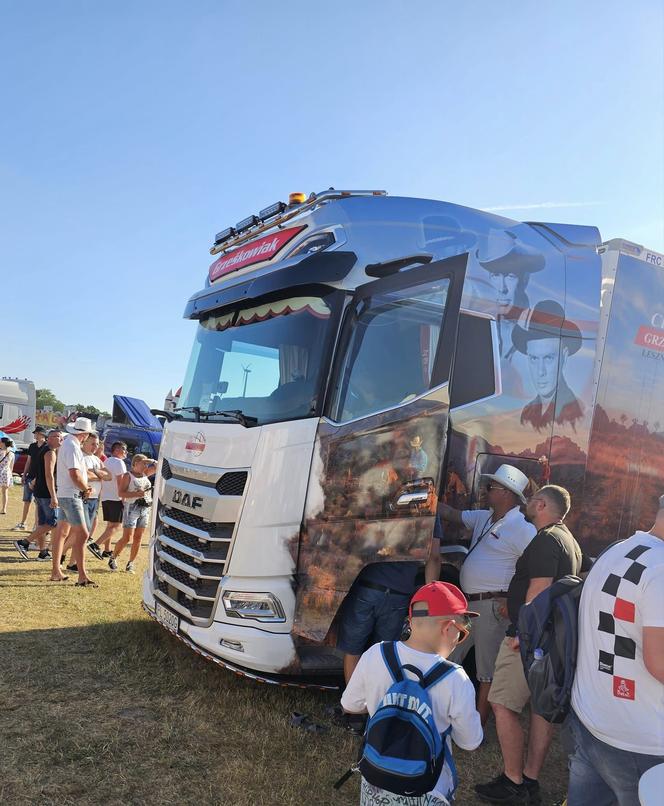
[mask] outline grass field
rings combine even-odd
[[[20,487],[12,489],[8,514],[0,517],[0,601],[3,605],[0,632],[0,804],[107,804],[115,806],[130,804],[224,804],[228,806],[358,803],[358,781],[353,779],[337,794],[331,785],[355,758],[358,740],[334,726],[324,735],[313,735],[288,725],[291,711],[305,712],[323,723],[325,708],[339,700],[334,693],[282,688],[241,679],[192,653],[142,613],[140,605],[141,576],[147,553],[143,547],[136,575],[112,574],[104,564],[90,557],[90,571],[100,589],[76,589],[70,581],[62,585],[48,583],[49,569],[45,564],[22,561],[12,544],[17,534],[10,531],[20,515]],[[454,751],[461,778],[457,804],[475,804],[471,786],[501,769],[495,736],[491,728],[482,747],[473,753]],[[565,763],[557,741],[542,776],[545,806],[550,806],[564,794],[566,779]]]

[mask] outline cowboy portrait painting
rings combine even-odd
[[[515,350],[526,356],[529,375],[536,394],[535,398],[525,405],[521,413],[520,423],[534,427],[538,431],[548,427],[554,422],[558,424],[571,424],[573,428],[584,415],[583,407],[565,379],[565,368],[569,357],[578,352],[582,345],[581,331],[576,324],[567,319],[560,304],[552,300],[544,300],[531,309],[523,313],[512,332],[512,342]]]

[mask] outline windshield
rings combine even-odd
[[[254,304],[230,311],[215,312],[200,321],[181,394],[180,405],[183,409],[196,407],[213,419],[212,412],[241,411],[246,417],[255,418],[258,424],[317,415],[321,394],[321,370],[327,367],[331,340],[334,335],[340,291],[314,296],[295,296]],[[196,416],[195,412],[182,410],[181,415],[189,419]],[[233,422],[219,414],[219,420]]]

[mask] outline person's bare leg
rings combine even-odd
[[[125,527],[123,530],[123,534],[119,541],[115,545],[113,552],[113,559],[117,559],[126,546],[130,540],[134,531],[132,527]]]
[[[359,655],[344,654],[343,662],[344,674],[345,682],[348,683],[359,661],[360,657]]]
[[[489,691],[491,687],[491,682],[479,682],[479,688],[477,698],[477,710],[480,716],[482,726],[485,725],[491,712],[491,707],[488,699]]]
[[[68,522],[64,521],[60,521],[57,525],[52,540],[52,565],[51,580],[55,581],[63,578],[60,568],[60,559],[63,553],[63,547],[70,531],[70,526]]]
[[[537,780],[539,776],[551,742],[553,734],[553,725],[535,713],[531,713],[530,726],[528,741],[527,757],[524,769],[524,774],[529,778]]]
[[[39,526],[30,533],[26,538],[30,543],[35,542],[38,546],[40,551],[44,551],[46,540],[46,536],[52,527],[48,525],[42,525],[44,526]]]
[[[97,542],[97,545],[104,551],[111,551],[111,542],[120,525],[119,523],[107,523],[106,527]]]
[[[72,561],[76,564],[78,571],[78,582],[84,582],[88,580],[86,572],[85,563],[86,552],[85,551],[85,545],[88,535],[87,526],[83,525],[82,526],[72,527],[71,533],[72,537]]]
[[[96,514],[95,517],[92,523],[89,534],[89,539],[93,541],[93,536],[97,526],[98,518]]]
[[[524,733],[521,727],[519,715],[513,711],[499,704],[492,703],[496,723],[496,727],[504,763],[505,775],[516,784],[522,784],[523,778]]]
[[[30,501],[26,502],[23,502],[23,509],[22,516],[20,522],[21,523],[25,525],[28,519],[29,512],[30,506]]]
[[[0,489],[0,504],[1,508],[0,513],[2,514],[6,514],[7,505],[8,499],[8,487],[2,486]]]
[[[137,527],[134,531],[132,544],[130,552],[129,562],[134,562],[139,552],[141,544],[142,537],[145,531],[145,527]]]

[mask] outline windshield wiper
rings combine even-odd
[[[190,411],[194,413],[195,417],[195,421],[200,421],[200,416],[201,414],[200,407],[196,406],[189,407],[178,407],[173,410],[173,413],[177,412]],[[182,419],[182,415],[178,416]]]
[[[257,425],[258,421],[258,418],[246,415],[240,410],[230,410],[200,411],[200,416],[208,419],[213,416],[221,416],[231,418],[242,424],[244,427],[248,427],[252,425]]]

